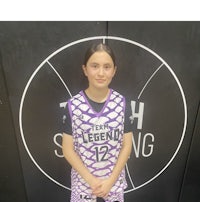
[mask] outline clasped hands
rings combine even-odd
[[[113,184],[110,178],[105,179],[101,179],[95,178],[95,181],[94,179],[91,186],[92,192],[92,194],[98,197],[105,198],[107,197],[113,185]]]

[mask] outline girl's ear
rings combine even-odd
[[[84,71],[85,76],[87,76],[87,70],[85,65],[82,65],[83,73]]]

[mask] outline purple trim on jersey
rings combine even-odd
[[[124,96],[123,98],[124,110],[124,115],[125,115],[125,110],[126,112],[125,108],[126,110],[126,100]],[[125,120],[125,116],[124,116],[124,120]]]
[[[86,102],[90,108],[94,113],[97,117],[100,117],[102,114],[105,108],[110,100],[110,97],[113,91],[111,88],[107,99],[105,103],[100,112],[96,112],[90,104],[86,96],[85,95],[85,94],[82,90],[80,93],[84,98]]]
[[[71,107],[72,109],[71,105],[71,101],[69,99],[67,103],[70,116],[71,120],[72,118],[72,110]]]

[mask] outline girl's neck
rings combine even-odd
[[[104,89],[100,89],[96,90],[97,89],[93,89],[89,87],[89,88],[86,89],[85,92],[89,98],[93,101],[100,103],[102,103],[106,101],[109,95],[110,89],[108,88]]]

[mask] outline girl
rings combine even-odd
[[[71,176],[71,202],[95,202],[97,197],[101,197],[107,202],[112,202],[116,201],[120,202],[124,202],[124,190],[127,186],[124,168],[131,152],[132,146],[132,133],[129,127],[124,127],[125,123],[126,108],[125,99],[122,95],[112,89],[108,88],[116,72],[115,58],[113,52],[109,46],[104,44],[97,44],[99,45],[94,45],[86,52],[84,64],[82,67],[84,73],[88,80],[88,88],[73,96],[68,102],[68,108],[66,114],[67,119],[66,119],[62,145],[64,157],[65,157],[72,167]]]

